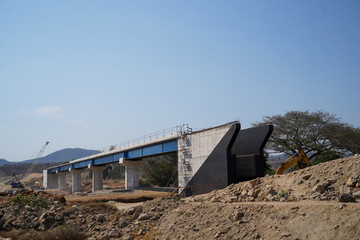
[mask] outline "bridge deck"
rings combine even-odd
[[[97,165],[101,165],[113,163],[118,163],[120,158],[131,159],[135,160],[140,158],[153,156],[166,153],[175,152],[178,150],[177,136],[172,135],[168,136],[164,136],[164,137],[141,143],[128,147],[109,151],[70,161],[70,162],[55,166],[47,169],[49,173],[53,173],[65,171],[69,171],[69,169],[80,169],[88,167],[89,164],[96,166]]]

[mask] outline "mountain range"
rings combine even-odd
[[[86,157],[100,152],[101,151],[94,150],[90,150],[78,148],[67,148],[52,153],[46,156],[40,158],[37,163],[54,163],[67,162],[71,160]],[[0,159],[0,167],[6,164],[12,163],[13,165],[18,164],[26,163],[30,163],[34,160],[32,159],[26,160],[18,162],[11,162],[4,159]]]

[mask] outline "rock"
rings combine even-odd
[[[357,182],[357,181],[358,180],[353,177],[352,177],[348,179],[346,183],[347,186],[351,187],[355,187]]]
[[[11,219],[7,220],[4,224],[2,228],[3,229],[7,231],[11,231],[13,229],[13,225],[11,224],[11,220],[9,220]]]
[[[25,222],[23,220],[19,219],[17,220],[12,223],[15,227],[20,228],[24,228]]]
[[[350,195],[345,193],[345,194],[340,195],[338,198],[339,202],[356,202],[356,201],[355,197],[354,197]]]
[[[62,221],[64,218],[65,217],[61,214],[57,214],[55,217],[55,221]]]
[[[137,219],[141,221],[146,220],[147,220],[151,217],[147,214],[145,213],[142,213],[142,215],[141,213]]]
[[[242,212],[236,212],[233,217],[233,218],[234,221],[238,221],[242,218],[244,217],[244,213]]]
[[[108,237],[113,238],[117,238],[121,237],[121,233],[116,230],[110,230],[108,233]]]
[[[129,225],[128,224],[124,219],[123,221],[123,219],[119,221],[118,226],[119,228],[123,228]]]
[[[135,212],[133,214],[132,219],[135,220],[139,217],[141,212],[142,212],[142,208],[141,207],[137,207],[135,210]]]
[[[261,183],[260,180],[261,179],[254,179],[250,181],[251,187],[253,188],[257,185]]]
[[[227,198],[226,201],[228,203],[236,202],[237,200],[237,196],[231,196]]]
[[[131,240],[131,236],[130,235],[126,235],[121,238],[124,240]]]
[[[45,211],[40,217],[41,221],[42,219],[46,219],[48,216],[48,215]]]
[[[317,184],[319,185],[315,185],[312,189],[313,192],[317,192],[324,193],[325,191],[325,184]]]
[[[290,233],[286,232],[284,234],[283,232],[281,236],[284,237],[290,237],[292,235]]]
[[[104,223],[106,220],[105,216],[102,214],[99,214],[95,215],[95,221],[98,223]]]
[[[139,236],[144,234],[144,229],[141,228],[137,233],[138,237]]]
[[[345,192],[345,185],[343,184],[341,184],[339,190],[340,194],[344,194]]]
[[[271,194],[272,196],[277,195],[277,192],[273,189],[271,188],[268,192],[268,194]]]
[[[360,191],[356,191],[358,192],[354,192],[352,195],[356,198],[360,198]]]
[[[221,232],[221,234],[226,234],[230,229],[230,227],[228,226],[224,228]]]
[[[127,209],[126,213],[129,215],[131,215],[135,212],[135,208],[132,207],[132,208]]]
[[[41,230],[46,230],[50,228],[52,228],[50,227],[54,224],[54,220],[52,216],[47,216],[47,217],[43,219],[40,221],[42,225],[41,228]]]
[[[303,176],[303,180],[307,180],[313,175],[309,174],[311,175],[307,175]]]
[[[261,190],[259,189],[254,189],[251,195],[249,193],[250,197],[256,198],[259,194]]]

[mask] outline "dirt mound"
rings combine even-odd
[[[312,200],[337,200],[342,193],[358,194],[360,190],[360,155],[351,157],[339,159],[282,175],[268,176],[241,183],[231,185],[225,189],[211,192],[211,193],[189,198],[189,200],[198,200],[215,202],[219,201],[224,202],[262,201],[289,201]]]
[[[48,193],[41,193],[41,197],[48,199],[48,207],[44,207],[24,205],[22,201],[12,201],[0,206],[0,230],[27,232],[27,239],[37,239],[33,231],[47,231],[65,225],[85,234],[90,240],[101,239],[248,239],[347,239],[351,240],[360,239],[360,205],[359,201],[360,193],[360,156],[347,157],[280,176],[268,176],[232,185],[224,189],[201,195],[182,199],[176,198],[159,198],[139,204],[119,206],[114,200],[114,196],[109,195],[109,203],[80,201],[79,198],[90,198],[90,196],[67,196],[67,205],[61,202],[61,196]],[[26,192],[19,196],[25,196],[29,195],[40,196],[38,192]],[[344,203],[338,200],[351,199],[358,202]],[[94,195],[90,200],[94,201],[96,197],[102,197]]]

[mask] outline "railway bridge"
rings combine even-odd
[[[194,131],[186,125],[173,128],[119,145],[110,147],[109,150],[83,158],[70,161],[44,170],[44,188],[65,190],[67,185],[66,178],[67,174],[71,174],[72,183],[72,192],[81,192],[81,172],[88,168],[92,170],[92,192],[103,190],[103,172],[109,164],[119,163],[125,166],[125,189],[134,189],[139,188],[139,179],[143,162],[148,158],[172,153],[176,153],[178,158],[178,183],[180,196],[187,196],[206,193],[216,189],[220,189],[237,182],[263,176],[265,162],[263,154],[263,149],[273,130],[273,125],[268,125],[245,129],[241,129],[241,124],[237,121],[210,128]]]

